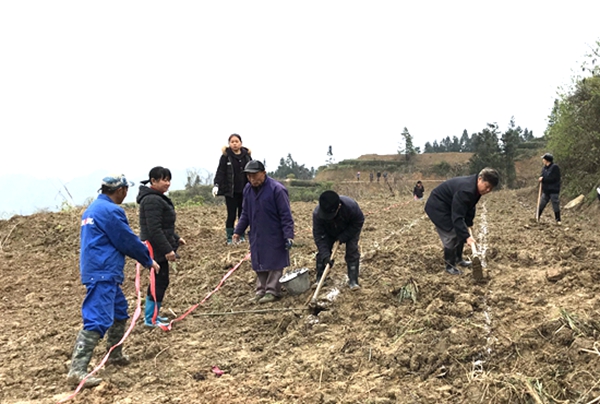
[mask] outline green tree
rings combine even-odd
[[[472,136],[473,150],[474,154],[469,161],[470,171],[472,174],[479,173],[480,170],[486,167],[492,167],[498,169],[502,166],[502,160],[500,155],[500,151],[498,133],[498,125],[495,123],[492,124],[488,123],[486,128]]]
[[[502,135],[501,139],[502,141],[502,157],[503,163],[502,167],[504,183],[510,188],[515,188],[516,184],[516,175],[515,160],[517,153],[517,149],[521,139],[521,128],[516,126],[514,117],[511,117],[508,128]]]
[[[460,139],[459,141],[460,147],[460,152],[470,152],[471,150],[471,140],[466,129],[464,129]]]
[[[405,126],[401,134],[404,144],[401,143],[398,149],[398,154],[404,154],[407,162],[410,162],[413,158],[419,151],[414,147],[412,135],[411,135]]]
[[[291,154],[288,154],[287,158],[281,158],[278,168],[273,172],[269,172],[268,175],[274,178],[282,179],[291,178],[291,176],[300,180],[309,180],[314,178],[315,172],[315,168],[307,169],[304,164],[300,165],[292,158]]]
[[[590,77],[578,78],[571,89],[564,94],[556,101],[549,119],[548,127],[545,134],[548,141],[548,149],[553,152],[556,162],[561,166],[562,183],[565,194],[572,196],[582,193],[586,194],[595,188],[600,180],[598,169],[600,165],[600,72],[590,68],[594,75]]]

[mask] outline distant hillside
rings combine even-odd
[[[376,177],[376,172],[387,172],[390,180],[414,181],[421,180],[443,180],[457,176],[469,174],[469,160],[474,153],[462,153],[452,152],[450,153],[429,153],[415,155],[411,164],[407,164],[404,155],[397,154],[385,155],[370,154],[362,155],[356,159],[344,160],[319,170],[315,178],[316,181],[351,181],[356,180],[357,171],[361,173],[361,181],[369,181],[370,172]],[[524,154],[515,162],[517,173],[517,182],[520,187],[536,185],[542,165],[540,157],[542,152],[534,150]]]

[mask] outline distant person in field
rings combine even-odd
[[[131,230],[124,210],[119,206],[127,196],[129,187],[134,185],[122,174],[105,177],[102,181],[101,194],[82,214],[81,227],[80,264],[81,280],[87,291],[82,307],[83,328],[77,335],[67,379],[70,384],[77,386],[88,374],[87,369],[95,347],[105,334],[107,350],[119,342],[124,336],[128,314],[128,302],[121,289],[124,278],[125,256],[129,256],[148,268],[160,269],[159,264],[152,259],[146,246]],[[128,364],[130,359],[122,353],[122,345],[114,348],[110,354],[107,364]],[[86,379],[83,387],[92,387],[101,383],[102,379],[91,376]]]
[[[425,205],[425,211],[434,224],[444,248],[445,271],[452,275],[459,275],[463,273],[456,266],[467,267],[471,265],[471,261],[465,261],[462,256],[465,242],[470,245],[477,242],[470,234],[468,228],[473,226],[473,222],[476,212],[476,205],[482,196],[492,191],[499,184],[499,174],[494,168],[485,168],[475,175],[452,178],[442,183],[432,190]]]
[[[373,178],[374,176],[373,172],[370,172],[369,176],[370,182],[373,182]]]
[[[422,182],[423,181],[418,180],[413,190],[413,196],[415,200],[421,200],[423,199],[425,190],[423,185]]]
[[[252,160],[246,164],[244,171],[248,178],[249,183],[244,190],[242,214],[234,231],[233,240],[236,244],[250,226],[249,236],[252,268],[256,273],[257,277],[255,294],[251,301],[260,304],[273,302],[281,297],[281,285],[279,281],[282,275],[284,268],[290,265],[289,249],[293,246],[294,230],[294,223],[287,189],[280,183],[267,176],[263,163],[257,160]]]
[[[385,182],[387,183],[387,179],[388,175],[387,171],[384,171],[383,175],[384,181]]]
[[[155,274],[155,298],[152,294],[151,285],[148,286],[145,307],[144,319],[146,327],[154,327],[161,325],[167,325],[170,319],[158,315],[169,283],[169,262],[175,262],[178,257],[177,250],[180,245],[185,245],[185,240],[178,235],[175,230],[176,213],[171,199],[165,195],[171,185],[171,171],[167,168],[158,166],[151,169],[149,173],[149,179],[142,181],[136,201],[139,205],[140,238],[144,241],[148,241],[151,245],[155,260],[159,263],[161,270]]]
[[[382,173],[378,171],[376,175],[377,179],[377,182],[381,181],[380,180],[381,174]]]
[[[228,245],[232,245],[232,238],[236,217],[238,220],[241,215],[243,203],[243,190],[248,181],[243,171],[247,163],[251,160],[251,151],[242,145],[241,135],[233,134],[228,137],[228,146],[222,147],[222,152],[214,179],[214,186],[212,192],[213,196],[221,195],[225,197],[227,212],[227,217],[225,222],[226,234],[226,241]],[[241,236],[240,241],[245,241],[245,237]]]
[[[338,241],[342,244],[346,244],[345,260],[347,265],[348,285],[352,290],[359,289],[359,263],[360,255],[358,244],[364,221],[364,215],[357,202],[346,196],[341,196],[330,190],[322,193],[319,198],[319,203],[313,212],[313,236],[318,252],[316,258],[317,283],[321,278],[328,263],[332,267],[334,262],[331,256],[334,243]]]
[[[360,181],[360,171],[358,171],[356,175],[357,179],[357,181]]]
[[[541,217],[543,211],[549,201],[551,201],[556,223],[559,225],[561,224],[561,217],[559,196],[561,184],[561,175],[559,166],[554,163],[554,158],[552,154],[547,153],[542,156],[542,160],[544,165],[542,169],[541,175],[538,180],[541,185],[542,194],[540,199],[540,203],[538,207],[538,217]]]

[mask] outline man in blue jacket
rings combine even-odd
[[[559,196],[561,184],[561,175],[559,166],[553,162],[554,158],[552,154],[547,153],[542,156],[542,160],[544,165],[540,176],[538,180],[542,189],[542,194],[540,200],[540,204],[538,208],[538,218],[541,217],[543,211],[549,201],[551,201],[555,217],[555,220],[558,225],[561,225],[561,217]]]
[[[327,265],[332,266],[331,252],[334,243],[338,241],[342,244],[346,244],[345,260],[347,265],[348,285],[352,291],[360,287],[358,282],[360,254],[358,244],[364,221],[364,215],[357,202],[346,196],[340,196],[336,192],[329,190],[322,193],[319,198],[319,203],[313,212],[313,237],[318,250],[316,260],[317,282],[319,282]]]
[[[425,211],[436,227],[444,248],[445,269],[449,274],[458,275],[463,274],[455,265],[470,266],[471,262],[463,260],[462,255],[465,243],[471,245],[477,241],[470,235],[468,228],[472,226],[476,211],[476,206],[481,196],[490,192],[499,184],[499,173],[493,168],[484,168],[479,174],[475,175],[452,178],[442,183],[432,190],[425,206]]]
[[[76,386],[87,376],[87,369],[95,347],[100,339],[107,333],[107,349],[119,342],[124,335],[126,322],[129,317],[127,300],[121,289],[124,278],[124,270],[125,256],[129,256],[148,268],[153,266],[156,271],[160,269],[159,265],[151,259],[148,249],[133,232],[129,226],[124,210],[119,206],[127,196],[128,188],[134,184],[128,182],[124,175],[107,176],[102,180],[101,193],[82,215],[81,227],[80,269],[82,282],[86,288],[86,294],[82,307],[83,329],[79,331],[75,344],[70,369],[67,377],[69,382]],[[127,364],[129,359],[122,353],[122,346],[117,346],[111,353],[108,363]],[[82,387],[93,387],[102,382],[100,378],[88,377]]]
[[[244,171],[249,182],[244,188],[242,213],[233,234],[233,242],[237,244],[249,225],[249,234],[252,268],[257,273],[256,294],[252,300],[261,304],[272,302],[280,298],[281,294],[280,280],[284,268],[290,265],[289,250],[293,244],[294,232],[294,224],[287,189],[280,183],[267,176],[263,163],[257,160],[252,160],[246,164]]]

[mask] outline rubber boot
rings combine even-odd
[[[457,262],[456,260],[457,265],[461,266],[462,267],[469,267],[473,264],[472,263],[471,261],[465,260],[463,258],[463,252],[465,244],[464,243],[460,243],[460,244],[456,249],[457,255],[456,253],[457,258]]]
[[[162,302],[159,302],[156,304],[157,308],[157,316],[156,321],[160,321],[162,323],[169,323],[170,321],[168,317],[160,316],[160,312],[162,304]]]
[[[358,282],[359,272],[359,262],[357,261],[353,262],[347,263],[348,274],[349,282],[348,280],[348,285],[351,290],[356,290],[360,288],[360,286]]]
[[[79,385],[81,382],[88,374],[87,369],[92,356],[94,349],[101,337],[101,335],[94,331],[80,330],[77,336],[72,356],[70,368],[67,378],[68,382],[75,387]],[[84,388],[94,387],[100,384],[103,379],[92,376],[89,376],[85,381],[83,385]]]
[[[156,304],[148,295],[146,298],[144,317],[144,320],[145,326],[150,327],[156,327],[160,325],[168,326],[166,325],[169,325],[162,322],[157,319],[155,324],[151,323],[154,315],[154,311]]]
[[[108,352],[112,346],[113,346],[120,342],[123,337],[125,333],[127,320],[119,320],[114,322],[107,332],[106,339],[106,346]],[[130,361],[128,356],[123,354],[122,351],[123,346],[119,345],[114,348],[110,353],[107,364],[120,365],[128,365]]]
[[[233,243],[232,238],[234,232],[234,228],[226,228],[227,244],[227,245],[231,245]]]
[[[456,249],[450,249],[444,248],[444,259],[446,264],[445,269],[446,272],[452,275],[460,275],[463,273],[456,266]]]
[[[559,211],[557,212],[555,212],[555,219],[557,224],[560,225],[561,225],[561,212]]]

